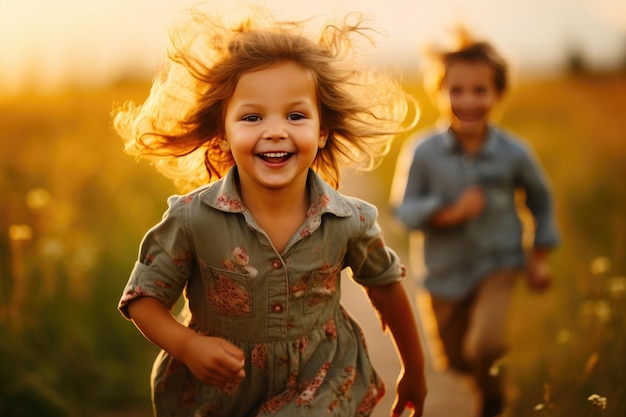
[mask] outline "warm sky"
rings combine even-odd
[[[462,22],[478,36],[491,40],[522,71],[550,68],[562,64],[569,49],[575,44],[588,60],[599,66],[623,63],[626,58],[626,0],[324,0],[308,1],[286,0],[257,0],[252,3],[269,5],[281,17],[294,19],[318,15],[324,16],[355,10],[372,15],[376,27],[387,33],[378,43],[380,59],[407,68],[416,68],[420,49],[424,43],[446,39],[455,23]],[[182,9],[194,4],[196,0],[0,0],[0,92],[15,92],[26,86],[31,89],[45,89],[56,88],[69,82],[74,84],[99,83],[117,78],[127,70],[138,68],[153,73],[161,57],[167,28]],[[235,5],[251,2],[242,0],[219,0],[215,3]]]

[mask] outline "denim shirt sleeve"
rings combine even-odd
[[[412,230],[425,228],[429,219],[444,203],[439,195],[428,192],[431,179],[428,178],[427,162],[428,154],[428,150],[417,152],[417,148],[413,152],[413,157],[409,168],[407,172],[399,172],[395,175],[406,176],[406,184],[402,200],[398,207],[395,208],[395,215],[407,228]],[[403,180],[399,178],[396,180]]]
[[[141,242],[139,255],[122,295],[118,308],[126,318],[130,318],[128,310],[128,304],[135,299],[143,297],[153,297],[164,303],[168,308],[172,308],[182,293],[192,269],[191,243],[186,228],[186,205],[180,197],[173,196],[168,199],[169,207],[160,222],[148,231]]]
[[[558,245],[559,241],[559,235],[556,227],[554,215],[553,200],[549,184],[546,176],[543,172],[538,162],[529,149],[523,148],[524,154],[520,159],[517,179],[518,185],[522,187],[526,193],[526,203],[536,221],[534,241],[534,247],[540,247],[549,248]]]

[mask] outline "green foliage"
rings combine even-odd
[[[147,91],[147,86],[137,86],[136,90],[74,91],[51,97],[22,97],[1,104],[0,135],[2,172],[0,176],[0,218],[0,260],[2,279],[0,289],[0,354],[5,359],[0,364],[0,415],[23,416],[94,416],[94,410],[141,401],[149,411],[148,371],[156,350],[146,342],[130,323],[124,321],[115,307],[134,261],[140,236],[161,216],[166,196],[174,192],[172,185],[148,167],[137,163],[122,153],[122,143],[109,126],[109,114],[113,101],[122,100]]]

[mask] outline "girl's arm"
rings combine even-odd
[[[239,381],[245,377],[244,366],[244,353],[238,348],[227,341],[220,338],[203,336],[183,325],[174,318],[168,308],[161,302],[155,298],[149,297],[143,297],[130,302],[128,309],[131,319],[146,338],[174,357],[182,361],[196,377],[207,384],[220,386]]]
[[[400,281],[378,287],[371,287],[367,289],[368,295],[386,327],[390,330],[403,366],[402,376],[398,379],[396,397],[391,416],[400,416],[406,407],[413,408],[413,416],[421,416],[423,412],[423,407],[427,389],[424,371],[424,355],[413,310],[403,285]]]

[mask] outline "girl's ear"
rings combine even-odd
[[[220,135],[218,138],[219,142],[219,146],[222,151],[226,153],[229,152],[230,152],[230,146],[228,141],[224,135]]]
[[[320,129],[320,133],[318,143],[318,148],[324,148],[326,144],[328,138],[329,132],[327,128],[321,127]]]

